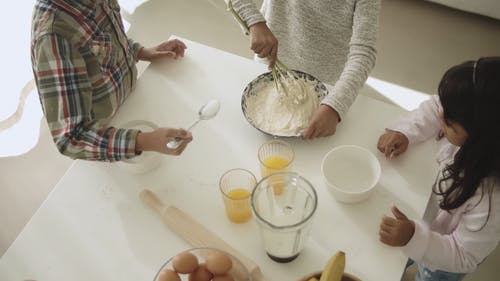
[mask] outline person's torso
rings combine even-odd
[[[38,39],[48,34],[56,33],[69,41],[72,45],[84,59],[89,82],[92,92],[93,113],[96,120],[106,119],[112,116],[134,87],[137,74],[132,47],[129,43],[123,29],[118,3],[114,0],[83,0],[79,1],[67,0],[39,0],[36,4],[33,17],[32,36],[32,50]]]
[[[349,49],[349,44],[352,34],[354,12],[356,0],[339,1],[335,0],[312,0],[308,1],[296,0],[265,0],[261,10],[271,30],[279,41],[278,57],[289,67],[301,70],[317,76],[320,80],[331,83],[336,81],[340,75],[346,62]]]

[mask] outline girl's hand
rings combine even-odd
[[[396,206],[392,206],[391,210],[395,218],[384,216],[381,221],[379,233],[379,239],[381,242],[390,246],[403,246],[407,244],[410,240],[414,234],[415,228],[414,222],[408,219]]]
[[[190,132],[183,129],[159,128],[154,131],[150,132],[142,132],[137,135],[136,142],[136,151],[154,151],[159,152],[164,154],[175,155],[180,155],[184,150],[188,144],[188,143],[192,141],[192,135]],[[176,137],[181,138],[181,142],[179,146],[175,149],[171,149],[167,148],[166,144],[172,140],[174,140]]]
[[[171,57],[175,59],[179,58],[184,56],[184,52],[187,47],[183,42],[177,39],[164,42],[157,46],[149,48],[143,48],[139,51],[138,55],[138,59],[140,60],[153,61],[160,58],[167,57]]]
[[[386,130],[388,131],[379,137],[377,147],[381,152],[385,154],[386,158],[391,159],[396,157],[405,152],[408,147],[409,143],[408,139],[405,135],[400,132],[390,130]]]
[[[253,25],[249,28],[250,33],[251,45],[251,49],[261,58],[269,58],[269,70],[273,67],[276,61],[277,57],[278,45],[278,41],[270,30],[267,26],[265,22],[261,22]]]
[[[337,124],[339,123],[340,118],[338,114],[334,109],[327,105],[321,104],[314,114],[307,128],[303,131],[302,135],[304,139],[311,139],[319,137],[324,137],[333,135],[336,131]]]

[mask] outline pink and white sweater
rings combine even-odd
[[[446,211],[439,208],[438,204],[440,197],[433,194],[430,203],[423,220],[415,220],[415,232],[412,238],[402,249],[405,254],[418,263],[432,270],[439,270],[460,273],[469,273],[475,271],[478,266],[498,245],[500,238],[500,179],[491,177],[483,180],[475,195],[458,208],[450,211]],[[436,137],[440,130],[439,113],[442,109],[438,96],[432,96],[429,100],[425,101],[416,109],[394,123],[388,129],[398,131],[406,135],[411,144],[420,142]],[[459,147],[453,145],[444,138],[442,142],[442,146],[437,155],[437,160],[442,171],[452,160]],[[438,177],[442,177],[441,171]]]

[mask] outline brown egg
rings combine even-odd
[[[205,264],[203,263],[201,263],[197,269],[192,273],[189,276],[189,281],[209,281],[212,279],[213,275],[213,274],[208,271]]]
[[[226,275],[213,276],[215,277],[211,280],[214,281],[235,281],[235,280],[230,274],[224,274]]]
[[[157,281],[181,281],[180,277],[179,276],[176,272],[173,271],[168,269],[165,269],[161,271],[158,276]]]
[[[223,275],[229,271],[231,269],[232,265],[232,261],[227,255],[217,252],[212,252],[207,255],[206,260],[206,266],[209,271],[215,275]]]
[[[197,257],[193,254],[188,252],[183,252],[178,254],[174,257],[172,261],[172,265],[175,271],[179,273],[185,274],[194,272],[198,267],[198,261]]]

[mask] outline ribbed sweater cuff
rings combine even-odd
[[[321,104],[324,104],[329,106],[335,110],[338,114],[340,118],[340,120],[343,120],[345,115],[346,115],[349,108],[349,107],[346,106],[340,101],[332,94],[333,90],[333,87],[329,87],[327,86],[329,93],[321,102]]]

